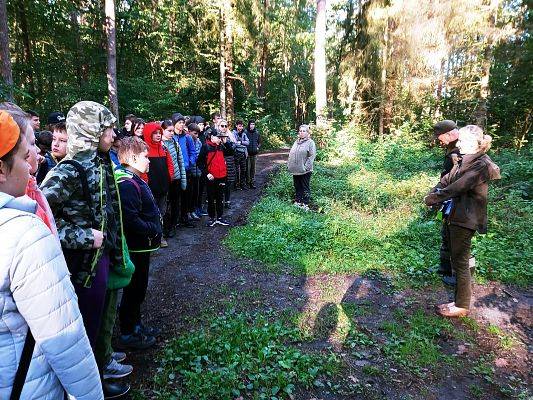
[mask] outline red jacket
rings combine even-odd
[[[211,174],[218,179],[227,177],[227,170],[223,149],[212,142],[208,140],[202,147],[199,158],[199,164],[206,174]]]
[[[150,122],[144,125],[143,132],[144,140],[148,147],[148,156],[150,159],[157,158],[165,158],[167,167],[167,174],[170,182],[174,175],[174,169],[171,156],[167,149],[163,146],[162,141],[156,142],[152,141],[152,136],[155,131],[159,131],[162,135],[162,128],[160,124],[156,122]],[[152,168],[152,159],[150,165]]]

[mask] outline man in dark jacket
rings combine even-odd
[[[256,165],[256,159],[259,152],[260,147],[261,143],[261,139],[258,131],[256,127],[255,120],[251,120],[248,122],[248,126],[245,133],[249,141],[248,148],[247,171],[247,178],[248,184],[251,189],[256,189],[255,183]]]
[[[446,149],[443,167],[441,174],[441,178],[448,174],[452,170],[454,163],[453,159],[459,156],[459,149],[457,148],[458,130],[456,123],[450,120],[444,120],[434,124],[434,138],[438,141],[440,145]],[[450,285],[455,285],[455,278],[452,270],[450,258],[450,248],[449,239],[446,227],[446,216],[443,216],[441,231],[440,264],[436,272],[441,275],[444,283]]]

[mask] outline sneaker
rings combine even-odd
[[[128,375],[133,371],[133,367],[131,365],[121,364],[114,359],[112,357],[108,364],[104,367],[103,372],[103,379],[117,379],[122,378]]]
[[[168,243],[165,238],[162,238],[161,241],[160,247],[163,248],[164,248],[168,247]]]
[[[197,221],[201,219],[200,216],[198,216],[196,212],[192,212],[191,215],[191,217],[192,219]]]
[[[161,334],[161,330],[158,328],[154,327],[146,326],[141,323],[135,327],[134,331],[139,334],[146,336],[151,336],[156,337]]]
[[[146,349],[153,346],[156,341],[155,337],[151,336],[146,336],[138,333],[134,333],[130,335],[121,335],[117,343],[117,348],[124,350],[141,350]]]
[[[111,382],[103,381],[102,386],[105,399],[113,399],[120,398],[124,396],[128,393],[130,389],[130,385],[115,382]]]
[[[202,216],[207,216],[209,215],[207,211],[202,209],[199,209],[197,213],[197,215]]]
[[[224,226],[229,226],[230,224],[227,220],[221,217],[216,220],[216,224],[218,224]]]
[[[210,218],[206,224],[207,227],[211,227],[215,226],[215,225],[217,221],[216,219],[212,218],[211,220]]]
[[[120,363],[121,362],[125,360],[127,356],[126,353],[122,352],[113,352],[111,356],[114,360]]]

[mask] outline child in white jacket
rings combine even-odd
[[[0,243],[0,344],[0,399],[11,398],[16,374],[29,331],[35,340],[27,374],[20,395],[20,399],[36,399],[48,400],[63,399],[65,389],[71,398],[87,400],[104,399],[96,363],[83,324],[65,261],[57,241],[45,224],[34,214],[37,207],[36,202],[23,196],[29,179],[29,167],[26,161],[28,146],[17,125],[8,113],[0,111]]]

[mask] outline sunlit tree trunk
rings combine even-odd
[[[119,125],[119,110],[117,86],[116,55],[116,42],[115,19],[115,4],[114,0],[105,0],[105,13],[106,19],[105,28],[107,40],[107,74],[109,98],[111,110],[117,119],[117,125]]]
[[[267,81],[269,49],[268,44],[270,37],[270,27],[268,13],[270,1],[268,0],[263,0],[263,35],[261,47],[261,52],[259,69],[258,86],[257,91],[259,99],[264,100],[266,93],[266,85]]]
[[[379,113],[379,119],[378,134],[380,139],[383,139],[385,131],[385,127],[387,118],[387,111],[388,107],[389,97],[387,86],[387,69],[388,65],[389,45],[389,22],[387,17],[385,24],[383,40],[382,55],[382,61],[380,81],[381,99]]]
[[[9,46],[9,35],[7,19],[7,13],[6,0],[0,0],[0,46],[1,68],[1,74],[6,90],[3,96],[6,100],[13,101],[13,81],[11,64]]]
[[[226,119],[226,74],[225,51],[225,26],[223,4],[221,4],[219,10],[219,59],[220,99],[220,112],[222,117]]]
[[[224,48],[225,70],[226,100],[226,111],[227,117],[232,124],[235,120],[234,115],[234,81],[231,77],[234,73],[233,44],[234,15],[233,14],[234,0],[224,2],[226,8],[225,11],[225,41]]]
[[[327,100],[326,83],[327,79],[326,66],[326,54],[325,50],[326,40],[326,0],[317,0],[317,10],[315,30],[315,53],[314,76],[316,103],[316,120],[317,126],[321,126],[325,125],[327,116]]]

